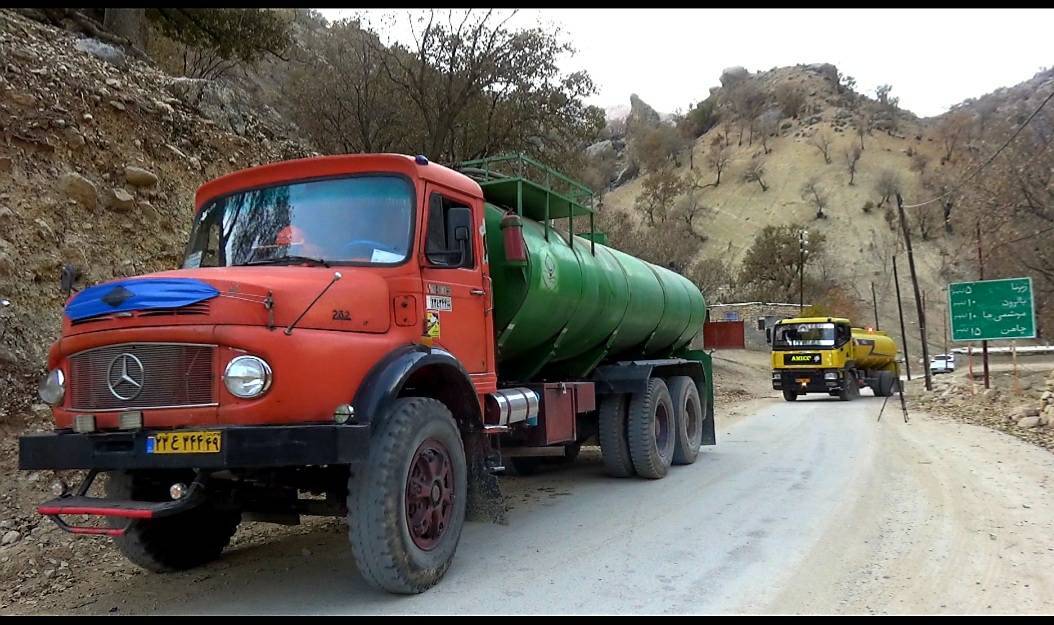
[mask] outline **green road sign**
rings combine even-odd
[[[1031,277],[1018,278],[952,283],[948,287],[949,309],[952,341],[969,341],[1036,338],[1036,328]]]

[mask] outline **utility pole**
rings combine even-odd
[[[800,300],[799,298],[800,315],[803,314],[804,306],[804,299],[803,295],[804,291],[803,282],[805,255],[807,244],[807,230],[802,229],[799,233],[799,290]]]
[[[982,341],[982,354],[984,381],[984,385],[986,389],[990,388],[989,364],[988,351],[988,340]],[[978,219],[976,223],[976,233],[978,257],[979,269],[979,279],[984,281],[984,269],[983,256],[981,242],[981,237],[980,220]]]
[[[907,252],[909,267],[914,293],[922,343],[925,383],[926,391],[932,391],[932,380],[929,368],[929,360],[928,347],[926,341],[926,322],[917,277],[906,214],[904,210],[902,197],[898,191],[896,195],[898,210]]]
[[[871,288],[873,300],[874,313],[875,323],[875,330],[880,330],[880,326],[877,307],[877,300],[874,283],[875,282],[871,281]]]
[[[894,254],[893,259],[894,282],[895,281],[897,301],[901,332],[901,338],[903,345],[905,360],[906,374],[909,381],[911,380],[910,367],[910,360],[905,329],[904,319],[899,281],[897,269],[896,257]]]
[[[944,354],[947,355],[949,354],[948,349],[948,319],[950,312],[946,309],[945,313],[943,316],[944,327],[943,336],[943,346]],[[945,301],[946,305],[948,300],[946,296]]]
[[[925,318],[928,314],[927,305],[927,301],[926,292],[922,290],[922,313]],[[928,347],[928,331],[923,331],[924,339]],[[929,369],[929,362],[927,361],[925,365],[928,371]]]

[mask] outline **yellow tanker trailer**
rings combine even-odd
[[[808,393],[826,393],[846,401],[858,396],[861,386],[870,387],[876,396],[891,396],[898,387],[899,377],[896,360],[897,348],[892,338],[883,332],[853,327],[848,319],[825,317],[791,318],[779,321],[771,331],[773,389],[782,390],[785,400],[794,401],[798,396]]]

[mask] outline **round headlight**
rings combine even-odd
[[[39,385],[38,390],[39,397],[46,403],[52,406],[59,405],[63,400],[65,389],[65,382],[64,375],[61,369],[53,369],[42,379]]]
[[[256,356],[238,356],[230,361],[225,370],[223,379],[226,387],[231,394],[241,398],[251,398],[259,396],[268,390],[271,382],[271,369],[266,362]]]

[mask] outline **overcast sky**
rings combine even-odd
[[[518,25],[559,26],[578,53],[563,60],[564,70],[587,69],[600,90],[588,103],[606,107],[627,104],[632,92],[665,114],[705,98],[725,67],[742,65],[752,72],[801,63],[829,62],[857,80],[857,89],[873,97],[875,86],[889,82],[902,107],[924,117],[940,114],[954,104],[1027,79],[1054,62],[1052,35],[1054,10],[897,10],[640,9],[523,9],[509,22]],[[394,16],[397,27],[386,34],[404,41],[409,40],[408,11],[343,9],[321,9],[330,21],[362,13],[367,23],[377,25],[387,16]]]

